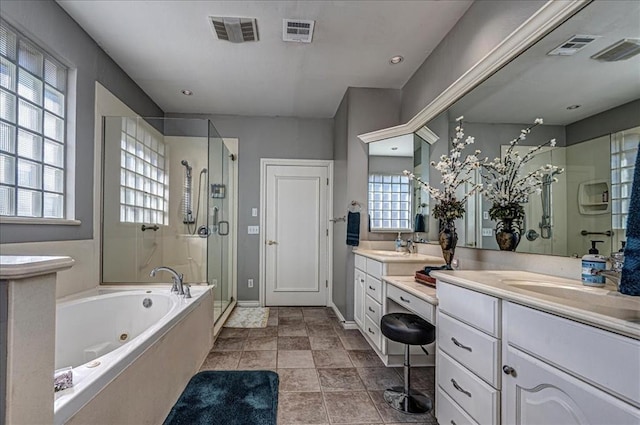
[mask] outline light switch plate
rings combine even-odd
[[[493,229],[491,228],[482,228],[482,236],[484,237],[488,236],[489,237],[493,235]]]
[[[259,226],[248,226],[248,234],[259,234]]]
[[[489,220],[489,213],[488,211],[484,211],[483,214],[483,219],[485,220]]]
[[[252,208],[251,212],[251,216],[253,217],[257,217],[258,215],[258,209],[256,208]]]

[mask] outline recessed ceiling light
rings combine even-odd
[[[394,151],[398,150],[398,147],[395,146],[390,148],[392,149],[390,150]]]
[[[581,107],[581,105],[572,105],[565,108],[568,110],[572,110],[577,109]]]
[[[389,60],[390,64],[397,64],[401,63],[404,60],[403,56],[397,55],[398,56],[394,56]]]
[[[181,93],[186,96],[190,96],[194,94],[193,93],[191,90],[190,90],[185,89],[181,90]]]

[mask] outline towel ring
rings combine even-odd
[[[355,201],[351,201],[351,202],[348,209],[351,212],[360,212],[362,208],[360,203],[359,202],[354,200]]]

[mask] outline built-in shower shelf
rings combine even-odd
[[[594,180],[580,183],[578,189],[578,199],[579,213],[585,215],[594,215],[610,213],[610,191],[609,182],[605,180]]]

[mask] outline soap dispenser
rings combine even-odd
[[[398,232],[398,235],[396,240],[395,241],[395,250],[399,252],[402,251],[402,245],[401,232]]]
[[[589,254],[582,257],[582,271],[581,276],[583,285],[590,286],[605,286],[605,278],[603,275],[595,274],[597,271],[606,269],[606,257],[599,255],[599,252],[596,246],[597,243],[602,243],[605,241],[594,240],[590,241],[592,246],[589,250]]]

